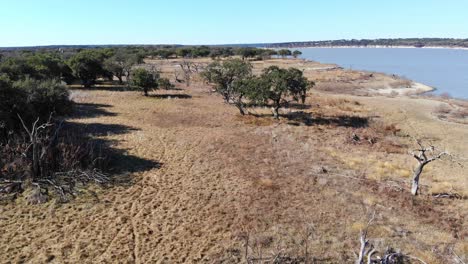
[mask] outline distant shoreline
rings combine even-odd
[[[325,48],[385,48],[406,49],[442,49],[461,50],[468,50],[468,47],[460,47],[440,46],[426,46],[422,47],[406,46],[390,46],[374,45],[371,45],[367,46],[317,46],[297,47],[291,47],[288,49],[304,49]],[[282,49],[280,48],[274,48],[277,49]]]

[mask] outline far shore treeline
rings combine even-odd
[[[379,39],[349,39],[331,40],[309,41],[282,42],[274,43],[256,43],[236,44],[214,45],[205,45],[201,46],[220,50],[231,49],[238,50],[244,48],[269,48],[273,49],[288,48],[323,47],[372,47],[376,46],[395,47],[414,47],[418,48],[427,47],[454,48],[468,48],[468,39],[442,38],[383,38]],[[194,45],[135,45],[53,45],[39,46],[17,47],[0,47],[0,52],[10,52],[16,50],[35,51],[40,50],[44,51],[49,50],[79,50],[84,49],[107,48],[117,49],[118,48],[126,48],[150,50],[173,49],[192,49],[200,46]]]
[[[313,47],[369,47],[377,46],[394,47],[414,47],[418,48],[427,47],[461,48],[468,48],[468,39],[439,38],[398,38],[396,39],[352,39],[348,40],[344,39],[340,40],[311,41],[295,42],[273,43],[264,45],[261,47],[272,48],[290,48]]]

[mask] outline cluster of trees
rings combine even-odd
[[[0,62],[0,72],[4,77],[12,81],[17,81],[28,77],[37,80],[53,79],[63,81],[69,85],[76,80],[80,80],[85,87],[89,87],[93,85],[98,77],[103,77],[111,80],[115,76],[123,84],[123,77],[129,78],[133,66],[143,62],[144,55],[140,52],[129,49],[107,49],[91,49],[79,50],[75,52],[59,52],[55,51],[37,52],[23,51],[19,53],[7,53],[6,56],[2,56]]]
[[[67,63],[72,70],[75,77],[79,79],[84,87],[91,87],[99,76],[105,78],[112,80],[115,75],[121,85],[123,82],[123,77],[126,77],[127,83],[129,83],[132,67],[137,64],[143,63],[143,54],[129,52],[121,49],[117,50],[105,49],[102,50],[99,49],[95,50],[84,50],[77,53],[70,58]]]
[[[103,147],[94,147],[84,133],[69,128],[64,134],[64,121],[59,117],[72,112],[72,103],[69,97],[69,91],[63,83],[74,79],[75,66],[63,58],[60,53],[30,53],[26,52],[13,56],[3,57],[0,62],[0,166],[0,193],[10,195],[22,192],[27,189],[32,189],[26,194],[28,202],[33,203],[45,202],[49,193],[55,192],[64,199],[75,194],[74,188],[78,182],[83,183],[91,181],[98,183],[106,181],[106,176],[99,172],[105,158],[102,155]],[[99,68],[99,65],[90,63],[86,69],[90,71],[92,67]],[[84,69],[80,73],[89,78]]]
[[[247,102],[257,105],[271,105],[274,117],[279,119],[279,109],[288,104],[288,99],[292,99],[304,103],[309,89],[314,86],[314,82],[309,81],[303,76],[303,72],[295,68],[283,69],[276,66],[272,66],[264,70],[260,76],[254,76],[252,73],[252,66],[249,62],[239,59],[229,59],[222,62],[217,61],[210,64],[202,74],[205,79],[214,85],[215,91],[223,97],[224,101],[237,107],[242,115],[246,114],[245,107]]]
[[[0,141],[4,141],[10,132],[22,128],[19,119],[20,115],[27,123],[39,117],[43,120],[47,118],[52,112],[61,115],[69,113],[72,105],[69,99],[69,93],[62,81],[67,81],[73,78],[70,68],[57,56],[53,54],[28,54],[28,56],[3,58],[0,65]]]

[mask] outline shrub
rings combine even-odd
[[[444,103],[442,103],[438,105],[435,109],[435,113],[440,115],[444,115],[448,114],[452,111],[451,107]]]
[[[69,67],[73,70],[73,74],[79,79],[84,87],[91,87],[95,82],[98,76],[106,76],[109,74],[104,68],[103,63],[107,56],[105,53],[94,50],[84,50],[72,56],[68,62]]]
[[[209,82],[215,85],[215,91],[221,95],[226,103],[235,105],[243,116],[245,113],[243,107],[244,106],[243,99],[247,91],[248,85],[245,81],[252,77],[252,65],[248,62],[238,59],[229,59],[221,63],[217,62],[211,63],[201,75]]]
[[[157,88],[158,86],[159,73],[152,73],[143,68],[139,68],[133,71],[132,81],[133,85],[143,90],[145,96],[148,96],[148,90],[151,88]]]
[[[21,116],[28,124],[38,118],[43,121],[47,120],[48,116],[52,113],[59,115],[65,115],[71,112],[72,107],[72,103],[69,99],[69,91],[58,80],[48,80],[42,81],[26,78],[26,79],[12,83],[4,79],[0,79],[0,100],[2,103],[0,106],[0,116],[3,123],[0,127],[1,133],[0,141],[5,138],[7,131],[15,131],[22,127],[17,116]]]
[[[75,196],[78,183],[82,185],[91,182],[105,184],[109,182],[109,178],[101,172],[107,168],[107,159],[102,154],[102,146],[98,146],[88,138],[83,136],[83,132],[71,127],[63,127],[62,123],[50,119],[45,123],[32,122],[35,124],[25,123],[25,127],[30,127],[23,130],[27,137],[23,137],[18,133],[9,135],[7,143],[0,143],[0,194],[17,196],[15,195],[23,192],[28,202],[34,204],[46,202],[53,193],[62,201],[66,201]]]

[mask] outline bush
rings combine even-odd
[[[148,96],[148,90],[151,88],[157,88],[158,84],[157,80],[159,79],[159,74],[157,73],[152,73],[143,68],[139,68],[133,71],[132,80],[133,85],[143,90],[145,96]]]
[[[63,125],[59,122],[50,119],[45,123],[24,124],[29,127],[28,131],[24,130],[27,137],[22,136],[18,133],[9,135],[7,143],[0,142],[0,195],[15,197],[18,193],[23,193],[29,204],[45,203],[53,193],[61,201],[66,201],[74,197],[77,192],[77,187],[93,182],[100,184],[105,184],[109,182],[109,178],[101,172],[107,168],[108,159],[102,155],[102,148],[84,135],[83,131],[70,126]]]
[[[43,122],[53,113],[57,115],[65,115],[71,112],[72,107],[72,103],[69,99],[69,93],[66,87],[56,80],[50,80],[40,81],[28,78],[12,83],[5,78],[0,79],[0,100],[2,103],[0,106],[0,117],[3,122],[0,126],[1,134],[0,140],[5,139],[6,133],[10,131],[16,131],[21,127],[18,116],[19,114],[25,122],[29,123],[38,118]]]

